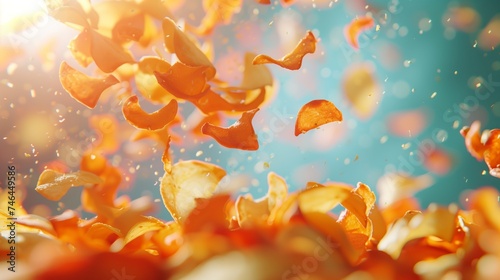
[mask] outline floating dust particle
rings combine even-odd
[[[437,92],[433,92],[430,97],[431,99],[435,98],[435,97],[437,94]]]
[[[31,97],[34,98],[36,97],[36,91],[33,89],[31,89],[30,92]]]
[[[197,151],[195,155],[197,157],[201,156],[202,154],[203,156],[203,151],[199,150],[201,151]]]
[[[181,148],[179,151],[180,153],[184,153],[185,152],[185,148]]]
[[[32,156],[31,155],[25,152],[24,155],[27,159],[28,158]]]
[[[359,159],[359,155],[356,155],[354,159],[354,161],[357,161]]]
[[[486,170],[483,170],[481,174],[482,175],[486,175],[487,171],[486,173]]]
[[[457,129],[459,126],[459,121],[457,120],[453,122],[453,126],[451,126],[455,129]]]
[[[407,143],[402,144],[402,149],[405,150],[406,150],[411,147],[411,143],[409,142]]]
[[[380,143],[383,144],[387,142],[388,140],[388,136],[386,135],[382,136],[380,139]]]
[[[456,76],[458,73],[458,71],[455,70],[454,73]]]
[[[344,165],[349,165],[350,163],[350,159],[349,158],[345,158],[344,161]]]
[[[270,168],[270,164],[268,162],[264,162],[263,165],[264,169],[269,169]]]

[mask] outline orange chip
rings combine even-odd
[[[205,15],[201,22],[200,26],[194,30],[194,31],[200,35],[207,35],[211,33],[217,24],[221,23],[226,24],[230,24],[233,14],[238,13],[242,5],[243,0],[203,0],[203,6],[205,11]]]
[[[170,53],[175,53],[181,62],[189,66],[195,67],[200,66],[204,66],[208,67],[206,72],[206,80],[211,80],[215,75],[215,69],[204,53],[190,40],[184,32],[179,29],[173,20],[169,18],[165,18],[162,23],[163,29],[164,34],[165,46]]]
[[[447,174],[451,170],[453,163],[453,158],[451,154],[445,150],[441,149],[434,149],[426,154],[424,160],[424,165],[426,169],[436,174],[443,175]]]
[[[234,148],[244,150],[257,150],[259,146],[258,140],[252,125],[252,120],[254,116],[259,110],[258,108],[250,111],[244,112],[239,120],[229,127],[225,128],[215,126],[209,123],[205,123],[202,127],[202,133],[208,135],[212,137],[220,144],[228,148]]]
[[[465,6],[461,6],[455,7],[450,8],[447,12],[442,18],[447,20],[443,21],[446,25],[451,26],[452,28],[460,30],[469,33],[476,31],[479,26],[481,22],[481,18],[478,12],[474,9],[470,7]]]
[[[172,67],[169,63],[162,59],[158,57],[150,56],[144,56],[139,60],[138,65],[138,69],[134,77],[137,88],[142,95],[150,100],[157,102],[165,103],[165,104],[175,97],[163,87],[159,84],[155,76],[155,72],[166,73]]]
[[[415,110],[410,110],[401,112],[393,113],[389,116],[387,120],[388,126],[388,130],[395,135],[401,137],[407,137],[409,138],[418,136],[425,128],[428,122],[427,117],[427,113],[422,110],[419,109]]]
[[[152,113],[146,113],[139,105],[137,96],[130,96],[125,102],[122,109],[123,114],[126,120],[133,126],[140,129],[155,130],[161,129],[173,121],[177,113],[178,105],[175,99],[171,100],[169,104],[158,110]]]
[[[90,77],[76,70],[63,61],[61,64],[59,71],[59,75],[61,83],[64,89],[76,100],[89,108],[94,108],[96,105],[103,91],[115,84],[120,83],[113,75],[109,75],[103,79]]]
[[[391,205],[401,200],[412,196],[416,192],[429,187],[435,183],[432,176],[428,174],[417,176],[411,176],[405,173],[387,173],[378,180],[377,184],[377,188],[379,193],[378,202],[381,207],[386,207]]]
[[[312,32],[308,31],[305,37],[301,39],[293,51],[285,56],[279,60],[274,59],[266,55],[259,55],[254,58],[253,63],[254,65],[258,64],[273,63],[290,70],[297,70],[301,68],[302,62],[303,57],[308,53],[314,53],[316,48],[316,43],[317,41]]]
[[[170,172],[166,172],[162,179],[160,189],[162,199],[166,207],[176,222],[183,223],[189,214],[196,206],[196,198],[207,198],[212,197],[215,192],[218,182],[227,174],[224,170],[218,166],[209,163],[193,160],[188,161],[182,161],[173,165]]]
[[[95,63],[99,69],[106,73],[110,73],[116,70],[120,66],[127,63],[133,63],[135,62],[131,54],[118,44],[111,39],[102,35],[97,31],[90,29],[86,32],[89,32],[91,42],[90,47],[90,52]]]
[[[461,135],[465,138],[466,147],[470,154],[478,160],[478,161],[483,160],[485,148],[483,143],[481,142],[480,129],[481,125],[479,121],[474,121],[470,127],[463,127],[460,131]]]
[[[373,66],[370,64],[360,64],[351,67],[350,69],[346,70],[343,77],[342,86],[344,96],[352,107],[355,114],[362,119],[369,119],[375,112],[380,103],[382,91],[374,76],[375,71]]]
[[[490,21],[480,32],[477,39],[478,44],[481,49],[489,51],[490,50],[494,50],[500,43],[500,16],[496,15]]]
[[[327,100],[314,100],[309,102],[302,107],[298,113],[297,118],[295,125],[295,136],[302,134],[310,130],[331,122],[343,120],[342,114],[333,103]]]
[[[345,35],[346,39],[351,46],[355,49],[359,49],[358,42],[358,37],[361,32],[374,26],[374,22],[373,18],[369,17],[360,17],[362,18],[357,18],[352,21],[346,28],[345,31]]]
[[[113,114],[107,114],[105,115],[94,115],[89,118],[89,125],[96,131],[99,136],[98,141],[94,143],[93,150],[100,153],[107,154],[115,152],[119,148],[120,144],[118,140],[118,122]]]
[[[489,136],[486,142],[485,146],[487,147],[484,153],[484,158],[490,170],[490,174],[495,177],[500,178],[500,129],[494,129],[489,132]]]
[[[87,184],[94,184],[101,183],[103,180],[96,175],[92,173],[84,171],[79,171],[72,173],[68,173],[66,174],[57,172],[53,170],[45,169],[41,174],[38,180],[35,190],[48,199],[56,201],[61,199],[67,192],[71,187],[75,187]]]
[[[45,2],[49,12],[50,16],[54,18],[59,21],[64,23],[71,27],[81,30],[87,27],[97,27],[97,23],[100,18],[91,5],[90,1],[86,0],[68,0],[64,1],[56,0],[47,0]]]
[[[161,86],[177,97],[187,99],[193,97],[198,97],[204,93],[208,89],[207,80],[207,72],[211,71],[210,67],[202,65],[200,66],[189,66],[183,63],[177,62],[169,68],[166,73],[162,73],[154,72],[158,82]]]

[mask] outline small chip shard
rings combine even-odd
[[[355,49],[359,49],[358,38],[361,32],[370,28],[374,27],[374,22],[373,18],[369,17],[362,17],[354,19],[346,28],[345,31],[345,36],[348,43]]]

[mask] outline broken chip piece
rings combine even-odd
[[[296,122],[295,127],[295,136],[301,134],[325,124],[336,121],[342,121],[343,119],[342,114],[333,103],[327,100],[313,100],[303,106],[298,113]]]

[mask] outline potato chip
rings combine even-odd
[[[410,241],[421,237],[434,236],[450,243],[454,235],[455,225],[455,220],[457,216],[457,207],[441,208],[434,205],[429,207],[425,213],[412,213],[408,212],[405,216],[395,222],[378,245],[378,249],[387,253],[394,258],[398,258],[404,246]]]
[[[463,127],[460,131],[461,135],[465,138],[466,147],[470,154],[478,160],[478,161],[483,160],[485,147],[481,140],[480,129],[481,125],[479,121],[474,121],[470,127]]]
[[[500,232],[500,222],[497,215],[500,214],[500,204],[498,203],[498,199],[500,195],[498,191],[490,187],[486,187],[478,190],[471,196],[470,201],[470,208],[476,210],[480,213],[483,218],[483,223],[492,228]]]
[[[57,172],[49,169],[46,169],[41,173],[37,183],[35,190],[46,198],[50,200],[56,201],[61,199],[67,192],[71,187],[75,187],[88,184],[97,184],[102,182],[102,179],[96,175],[89,172],[83,171],[79,171],[71,173],[66,174]]]
[[[432,176],[428,174],[417,176],[411,176],[405,173],[388,173],[378,179],[377,186],[379,197],[378,203],[381,207],[385,207],[390,205],[400,200],[405,198],[410,197],[416,192],[429,187],[434,183]]]
[[[443,149],[434,149],[427,154],[424,159],[424,165],[427,170],[434,173],[439,175],[443,175],[447,174],[451,170],[453,163],[454,159],[450,153]]]
[[[88,30],[91,43],[90,46],[90,52],[95,63],[99,69],[106,73],[110,73],[116,70],[120,66],[127,63],[133,63],[135,62],[131,54],[127,51],[120,45],[109,38],[102,35],[97,31],[90,29]]]
[[[179,29],[173,20],[169,18],[165,18],[162,23],[163,29],[164,34],[165,46],[170,53],[175,53],[181,62],[188,66],[195,67],[202,66],[206,66],[207,70],[204,72],[206,80],[212,79],[215,75],[215,69],[212,64],[205,55],[188,37],[184,32]]]
[[[159,84],[175,96],[179,98],[187,99],[190,98],[198,98],[204,94],[208,89],[209,87],[207,83],[207,72],[211,71],[209,67],[203,65],[199,66],[191,66],[178,62],[169,68],[166,73],[162,73],[156,72],[154,73]]]
[[[139,105],[137,96],[130,96],[125,102],[122,109],[122,112],[126,120],[133,126],[140,129],[154,130],[158,130],[164,127],[174,120],[177,113],[178,105],[175,99],[171,100],[167,105],[156,111],[152,113],[148,113],[143,110]]]
[[[358,42],[358,38],[361,32],[362,32],[375,26],[373,18],[369,17],[361,17],[359,18],[355,18],[345,29],[345,36],[347,41],[354,49],[358,49],[359,47]]]
[[[301,68],[303,58],[306,54],[310,53],[314,53],[316,49],[316,44],[317,40],[311,31],[308,31],[306,35],[297,45],[293,51],[285,56],[278,60],[277,60],[266,55],[258,55],[254,58],[253,63],[255,65],[261,64],[272,63],[278,65],[283,68],[291,70],[297,70]]]
[[[267,177],[268,187],[268,191],[267,195],[268,201],[268,209],[271,211],[282,204],[286,198],[288,194],[288,187],[285,180],[280,176],[273,172],[270,172]]]
[[[240,12],[243,0],[203,0],[203,7],[205,11],[205,15],[202,20],[199,26],[193,30],[198,34],[204,36],[212,33],[216,25],[221,23],[226,24],[230,24],[233,14]]]
[[[253,116],[260,110],[258,109],[251,110],[253,111],[244,112],[239,120],[232,125],[226,128],[216,126],[209,123],[205,123],[202,127],[202,133],[208,135],[212,137],[220,144],[228,148],[234,148],[244,150],[257,150],[259,147],[257,136],[253,128],[252,122]]]
[[[59,73],[60,80],[63,87],[74,99],[91,109],[95,107],[103,91],[115,84],[120,83],[114,76],[110,75],[107,76],[103,79],[90,77],[76,70],[63,61],[60,66]]]
[[[344,96],[351,106],[355,114],[362,119],[368,119],[374,114],[381,100],[381,89],[374,76],[374,67],[370,64],[358,64],[345,71],[342,81],[342,88]]]
[[[97,27],[97,23],[100,18],[91,5],[90,1],[86,0],[67,0],[63,1],[57,0],[46,0],[45,3],[48,9],[49,15],[57,20],[66,24],[71,27],[81,30],[87,27]]]
[[[137,88],[142,95],[151,101],[158,102],[166,104],[171,100],[176,97],[173,95],[160,85],[156,79],[155,72],[161,73],[165,73],[172,67],[169,63],[162,59],[157,57],[151,56],[144,56],[139,60],[138,65],[138,69],[134,76],[135,81]]]
[[[177,222],[182,224],[190,213],[196,206],[195,198],[208,198],[213,195],[219,182],[227,173],[221,168],[212,164],[199,161],[191,160],[189,161],[182,161],[173,165],[171,172],[166,172],[161,181],[160,190],[163,202],[172,216]]]
[[[297,118],[295,125],[295,136],[297,136],[325,124],[336,121],[342,121],[343,119],[342,114],[333,103],[327,100],[323,100],[314,100],[307,103],[302,107],[298,113]]]
[[[253,197],[249,194],[243,196],[239,196],[235,203],[236,215],[238,223],[240,227],[244,227],[251,224],[256,222],[265,223],[270,213],[268,199],[265,197],[256,201],[252,198]]]
[[[221,195],[216,195],[206,198],[195,198],[195,203],[196,205],[186,218],[184,225],[184,231],[186,234],[193,233],[198,233],[206,230],[210,231],[221,230],[227,230],[229,225],[226,215],[226,204],[229,203],[230,198],[230,194],[219,194]]]
[[[476,121],[472,123],[471,128],[467,127],[462,128],[460,132],[465,139],[466,147],[470,154],[478,160],[484,160],[489,168],[491,175],[500,178],[500,129],[487,130],[482,132],[481,136],[479,135],[480,129],[480,121]]]

